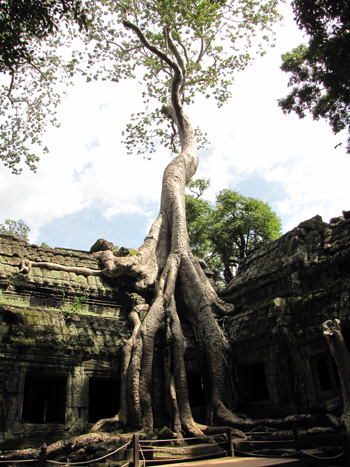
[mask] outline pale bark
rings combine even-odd
[[[343,401],[343,412],[341,417],[341,421],[348,435],[350,435],[350,356],[341,331],[341,322],[337,319],[329,320],[323,323],[323,333],[325,337],[332,355],[335,361],[338,370]]]

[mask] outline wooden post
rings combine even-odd
[[[298,428],[297,423],[292,423],[293,438],[294,438],[295,445],[295,449],[298,457],[300,458],[302,457],[301,448],[301,443],[298,431]]]
[[[233,445],[232,434],[231,430],[227,430],[227,436],[228,452],[228,456],[230,457],[234,457],[234,449]]]
[[[350,441],[348,433],[343,429],[342,428],[341,435],[342,445],[344,456],[344,465],[347,467],[349,467],[350,465]]]
[[[44,442],[41,447],[41,448],[38,461],[38,467],[46,467],[47,457],[47,444]]]
[[[139,467],[139,434],[137,433],[136,432],[133,436],[133,467]]]

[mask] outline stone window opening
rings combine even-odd
[[[269,401],[269,395],[264,362],[259,362],[248,364],[241,364],[239,368],[239,373],[241,376],[241,385],[240,383],[242,401],[247,402],[252,402]]]
[[[338,391],[340,387],[339,375],[334,361],[331,355],[325,354],[313,357],[312,361],[312,365],[316,389],[318,393],[322,393]]]
[[[66,397],[67,389],[67,377],[53,376],[45,376],[27,375],[25,379],[22,412],[22,419],[24,423],[35,423],[39,424],[52,423],[65,424]]]
[[[89,423],[94,423],[103,418],[112,418],[118,413],[120,404],[120,387],[119,380],[115,378],[109,378],[89,377],[89,415],[88,419]]]

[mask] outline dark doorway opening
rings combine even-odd
[[[110,418],[115,416],[119,410],[119,405],[120,389],[119,380],[115,379],[95,378],[91,377],[89,380],[89,422],[94,423],[103,418]]]
[[[155,337],[154,352],[152,366],[152,385],[151,389],[152,399],[152,407],[155,426],[160,427],[168,424],[168,415],[166,397],[165,366],[167,368],[169,361],[168,350],[166,347],[166,336],[164,330],[158,330]]]
[[[241,383],[242,393],[242,399],[247,402],[264,401],[269,400],[269,396],[266,377],[265,371],[265,367],[264,362],[258,362],[258,363],[242,365],[240,367],[240,371],[242,379],[242,385]]]
[[[206,407],[209,402],[210,398],[210,387],[208,379],[206,372],[191,371],[187,371],[187,382],[188,390],[189,402],[194,420],[198,423],[205,424],[209,422],[206,419]]]
[[[324,359],[319,359],[316,364],[317,368],[318,376],[321,390],[325,391],[333,389],[332,388],[332,384],[331,373],[330,373],[327,360],[323,358]]]
[[[200,373],[187,373],[188,394],[189,398],[189,403],[192,408],[204,406],[206,402],[205,397],[204,384],[202,376]]]
[[[23,405],[22,416],[23,422],[34,423],[59,423],[64,424],[65,418],[66,396],[67,377],[62,377],[28,376],[25,379]]]
[[[344,326],[342,322],[342,324],[341,331],[346,345],[349,352],[350,352],[350,328],[348,328],[345,324]]]

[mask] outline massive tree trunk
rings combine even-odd
[[[337,319],[333,320],[329,320],[323,323],[323,333],[327,341],[331,353],[335,361],[338,370],[343,401],[343,412],[341,417],[341,421],[349,437],[350,434],[350,356],[341,331],[341,324],[340,320]]]

